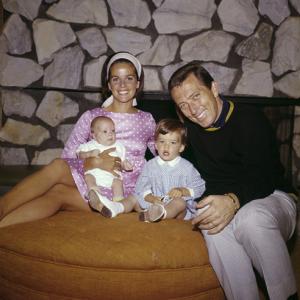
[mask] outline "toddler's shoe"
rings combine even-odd
[[[172,200],[172,198],[170,196],[166,195],[165,196],[161,198],[161,200],[164,204],[165,205],[171,202]]]
[[[91,189],[89,192],[89,204],[91,208],[97,211],[103,215],[103,216],[108,218],[112,218],[116,216],[124,211],[124,206],[120,203],[111,201],[106,197],[102,195],[95,189]]]
[[[166,217],[166,211],[163,205],[156,203],[154,204],[152,204],[148,209],[144,211],[139,214],[139,219],[140,221],[149,222],[157,222]]]

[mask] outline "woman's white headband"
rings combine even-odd
[[[121,59],[125,59],[131,62],[134,66],[136,70],[138,75],[138,79],[140,78],[142,70],[142,67],[138,59],[134,56],[126,52],[122,52],[115,54],[110,60],[107,65],[107,80],[109,77],[109,71],[112,64],[117,60]]]

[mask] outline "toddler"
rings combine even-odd
[[[157,124],[155,132],[155,146],[158,153],[158,156],[148,161],[145,165],[137,181],[135,192],[139,204],[144,211],[140,213],[139,217],[141,221],[152,222],[167,218],[191,219],[196,212],[196,204],[194,200],[202,195],[205,189],[205,183],[198,172],[190,162],[180,156],[180,154],[185,148],[187,136],[187,132],[184,126],[179,120],[171,119],[163,119]]]

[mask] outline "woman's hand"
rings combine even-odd
[[[96,157],[91,157],[84,160],[84,169],[85,171],[96,168],[100,168],[101,169],[109,172],[115,176],[118,177],[120,176],[114,171],[120,171],[121,167],[121,162],[120,158],[109,155],[109,153],[110,153],[116,150],[115,148],[109,148],[111,149],[107,149],[102,152]]]
[[[197,216],[192,220],[192,224],[198,226],[202,230],[208,230],[208,234],[214,234],[218,233],[223,230],[226,226],[233,218],[239,205],[233,202],[231,197],[227,195],[210,195],[199,202],[197,205],[198,208],[202,208],[209,204],[209,207],[198,216]]]
[[[97,149],[93,149],[95,150],[92,150],[90,156],[93,157],[98,157],[100,153],[101,152]]]
[[[121,164],[122,169],[126,171],[128,171],[128,172],[133,170],[133,166],[126,158]]]

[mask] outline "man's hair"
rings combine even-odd
[[[166,134],[176,132],[180,135],[180,138],[181,144],[186,145],[187,141],[187,131],[184,125],[179,120],[175,119],[169,119],[168,118],[160,120],[156,126],[155,135],[154,134],[155,141],[157,141],[159,134],[165,135]]]
[[[211,90],[212,83],[214,80],[207,70],[201,66],[201,62],[196,60],[193,61],[181,67],[173,73],[168,83],[168,88],[170,93],[174,87],[180,86],[182,83],[190,74],[194,74],[198,79],[200,81],[207,87]]]
[[[114,123],[112,119],[108,117],[104,116],[98,116],[94,118],[91,122],[90,129],[92,134],[94,131],[94,127],[96,123],[96,122],[101,121],[107,120],[108,121],[112,121],[110,122]]]

